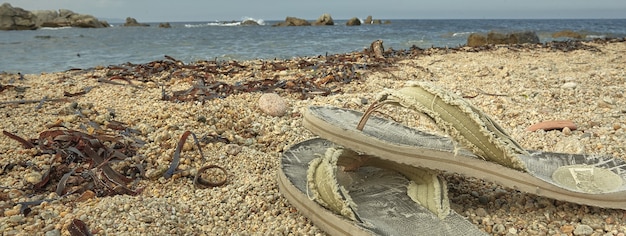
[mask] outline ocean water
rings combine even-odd
[[[171,22],[172,28],[158,28],[158,22],[148,27],[121,27],[119,24],[109,28],[93,29],[69,28],[51,29],[41,29],[33,31],[0,31],[0,72],[25,73],[57,72],[75,68],[85,69],[97,66],[116,65],[126,63],[144,63],[162,59],[167,55],[186,62],[201,60],[213,60],[286,59],[305,56],[313,56],[360,51],[367,47],[375,40],[383,40],[385,48],[406,49],[415,46],[422,48],[435,47],[457,47],[465,44],[468,36],[474,32],[488,32],[493,30],[505,32],[530,30],[536,32],[542,42],[569,39],[551,37],[552,33],[564,30],[569,30],[587,35],[587,39],[610,37],[626,37],[626,19],[510,20],[391,20],[391,24],[377,25],[345,26],[345,20],[336,20],[334,26],[282,27],[271,27],[276,22],[259,20],[260,26],[240,26],[238,22]]]

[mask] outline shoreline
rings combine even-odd
[[[55,232],[65,234],[73,219],[82,220],[93,233],[106,234],[225,234],[229,233],[325,235],[286,201],[277,189],[275,172],[279,166],[280,153],[291,145],[315,136],[301,126],[301,115],[308,105],[331,105],[363,111],[382,88],[398,88],[410,80],[427,80],[464,96],[488,114],[525,148],[548,151],[590,153],[625,158],[626,128],[626,98],[622,95],[626,85],[625,59],[626,41],[619,39],[615,41],[566,42],[539,47],[507,45],[499,46],[394,50],[387,53],[385,62],[360,52],[288,60],[206,61],[186,64],[172,58],[141,64],[111,66],[36,75],[28,73],[22,81],[14,74],[0,74],[0,101],[33,101],[0,104],[5,114],[0,129],[28,140],[55,126],[97,135],[122,136],[125,144],[138,146],[127,160],[113,160],[112,168],[129,175],[133,166],[140,165],[151,178],[138,178],[128,188],[142,191],[135,196],[126,194],[92,197],[74,194],[58,199],[54,181],[35,193],[32,188],[52,166],[60,167],[52,154],[34,155],[36,150],[22,148],[19,142],[4,136],[0,140],[0,180],[0,230],[10,235]],[[481,180],[447,174],[452,208],[483,230],[492,234],[509,233],[523,235],[571,233],[582,224],[588,226],[600,235],[623,233],[626,229],[626,215],[623,210],[602,209],[557,201],[515,191]],[[228,182],[220,187],[195,189],[192,176],[205,164],[217,164],[227,171]],[[275,117],[261,113],[257,101],[263,92],[276,92],[290,104],[285,116]],[[178,142],[186,130],[198,135],[204,155],[204,161],[190,138],[182,148],[179,170],[170,180],[159,176],[159,172],[169,168]],[[527,127],[542,120],[571,119],[579,128],[571,131],[525,131]],[[384,109],[395,121],[426,129],[434,127],[410,114]],[[17,202],[38,201],[44,199],[57,199],[29,207],[31,211],[24,217]],[[127,135],[109,125],[116,122],[133,131]],[[69,178],[68,190],[80,184],[80,177]]]

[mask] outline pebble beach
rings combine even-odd
[[[207,61],[185,64],[173,58],[139,65],[120,65],[42,74],[0,74],[0,130],[38,144],[29,149],[6,134],[0,136],[0,231],[5,235],[69,235],[77,220],[95,235],[327,235],[287,202],[278,189],[276,177],[282,151],[299,142],[316,136],[301,126],[303,112],[311,105],[328,105],[364,111],[383,88],[399,88],[409,81],[429,81],[464,97],[488,114],[525,148],[554,152],[600,154],[626,159],[626,41],[620,39],[572,43],[562,47],[505,45],[476,48],[435,48],[388,52],[383,60],[363,52],[275,61]],[[447,178],[452,208],[486,233],[494,235],[623,235],[626,231],[626,211],[585,206],[536,196],[474,178],[468,178],[452,173],[442,173]],[[56,135],[52,141],[39,135],[49,130],[70,130],[98,138],[111,149],[124,150],[124,158],[114,157],[100,165],[77,161],[84,157],[60,147],[52,151],[42,151],[43,142],[71,142]],[[127,192],[98,187],[98,168],[105,164],[131,180],[124,187]],[[435,132],[434,125],[408,111],[386,107],[380,115],[408,125]],[[226,179],[223,185],[202,188],[193,180],[200,169],[208,165],[220,166],[226,173],[206,171],[205,176]],[[575,128],[528,131],[533,124],[554,120],[567,120],[575,124]],[[196,135],[202,154],[191,136],[180,146],[180,139],[187,130]],[[175,159],[179,162],[170,178],[163,177]]]

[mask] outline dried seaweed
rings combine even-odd
[[[37,148],[39,152],[35,155],[52,154],[50,168],[43,175],[42,180],[32,185],[32,190],[38,192],[45,191],[54,192],[61,196],[73,193],[81,193],[88,190],[94,192],[99,196],[109,196],[119,194],[126,194],[135,195],[141,192],[141,189],[132,189],[129,185],[133,180],[115,170],[109,163],[113,159],[126,160],[133,156],[140,145],[133,143],[119,135],[110,134],[116,132],[123,133],[126,129],[120,131],[124,125],[114,122],[115,129],[105,132],[101,130],[96,131],[92,135],[80,131],[61,128],[55,128],[41,132],[38,138],[28,141],[4,130],[5,135],[21,143],[24,147]],[[72,177],[72,185],[68,180]]]
[[[8,137],[17,141],[21,143],[24,148],[28,149],[36,147],[33,144],[18,136],[10,133],[11,132],[5,131],[3,129],[3,134]]]
[[[88,236],[92,235],[87,226],[84,222],[78,219],[73,219],[71,224],[68,227],[68,232],[69,232],[71,236]]]
[[[201,188],[210,187],[214,187],[224,185],[227,181],[227,173],[225,169],[219,166],[215,165],[207,165],[209,166],[204,166],[199,169],[194,177],[194,186]],[[178,167],[180,160],[180,156],[182,148],[187,139],[191,134],[197,147],[203,162],[206,161],[204,156],[200,145],[198,140],[196,136],[193,132],[189,131],[185,131],[182,135],[178,143],[175,151],[173,155],[172,161],[167,171],[163,174],[164,178],[168,179],[172,177]],[[203,172],[212,169],[216,169],[222,172],[222,176],[224,177],[217,181],[208,181],[201,177]]]

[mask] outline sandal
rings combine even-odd
[[[316,138],[296,144],[282,154],[281,167],[278,172],[279,189],[283,194],[297,209],[317,226],[331,235],[484,235],[486,234],[454,211],[450,210],[445,180],[432,170],[408,166],[366,155],[360,155],[353,151],[345,149],[327,140]]]
[[[460,97],[425,82],[420,82],[396,91],[388,90],[381,93],[378,100],[364,113],[345,109],[328,107],[310,107],[304,116],[304,126],[321,137],[350,149],[407,165],[457,173],[486,180],[521,191],[564,201],[606,208],[626,209],[626,161],[619,159],[600,155],[558,153],[526,150],[516,142],[496,123],[484,113]],[[408,108],[424,114],[435,122],[439,128],[448,134],[451,138],[431,134],[385,119],[370,116],[373,110],[385,104],[392,104]]]

